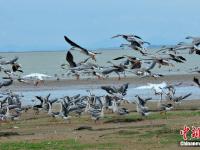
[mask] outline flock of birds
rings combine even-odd
[[[159,49],[153,53],[145,46],[145,44],[150,45],[150,43],[145,41],[140,37],[136,35],[126,35],[120,34],[112,37],[111,39],[121,37],[129,43],[119,45],[123,48],[125,47],[140,53],[142,58],[140,58],[133,56],[129,56],[125,54],[123,55],[108,61],[109,66],[102,66],[97,63],[97,55],[101,55],[101,53],[94,52],[80,46],[74,42],[66,36],[64,36],[65,41],[71,46],[72,46],[66,54],[66,58],[67,64],[61,64],[61,68],[67,71],[67,74],[74,76],[79,79],[81,75],[91,75],[96,77],[99,79],[103,79],[109,76],[110,74],[115,73],[118,77],[119,81],[121,78],[120,74],[124,74],[125,77],[127,72],[136,75],[140,77],[152,77],[156,78],[164,76],[163,74],[155,73],[152,72],[153,68],[158,64],[159,69],[163,66],[170,66],[174,67],[176,65],[172,62],[179,63],[185,63],[187,60],[183,56],[179,55],[181,51],[185,50],[189,50],[188,54],[194,54],[200,55],[200,48],[198,47],[200,44],[200,37],[193,37],[189,36],[185,39],[192,39],[192,42],[190,43],[181,42],[176,45],[172,46],[164,46]],[[77,50],[85,55],[89,57],[88,58],[79,62],[75,62],[72,52],[73,50]],[[197,66],[195,72],[200,72]],[[112,62],[116,61],[118,64]],[[89,61],[90,59],[94,62]]]
[[[78,80],[82,74],[88,74],[96,77],[99,79],[103,79],[107,77],[113,72],[117,74],[120,81],[122,72],[125,76],[126,72],[130,72],[141,77],[153,77],[155,78],[164,76],[161,74],[152,73],[153,68],[158,64],[158,67],[165,66],[174,66],[173,62],[180,63],[184,63],[188,60],[180,55],[180,51],[189,50],[189,54],[194,54],[200,55],[200,37],[193,37],[189,36],[185,38],[193,41],[189,43],[181,42],[174,46],[164,46],[154,53],[150,53],[146,46],[151,44],[140,37],[136,35],[130,35],[118,34],[120,35],[113,36],[112,39],[121,37],[128,42],[119,46],[123,48],[127,47],[141,54],[141,58],[125,55],[113,59],[113,61],[118,60],[122,60],[118,65],[110,61],[106,62],[112,65],[110,66],[101,66],[97,64],[97,55],[101,55],[101,53],[94,52],[80,46],[66,36],[63,37],[67,43],[72,46],[66,55],[67,64],[62,64],[61,68],[66,70],[68,74],[75,76]],[[105,110],[109,110],[119,115],[125,115],[129,113],[129,110],[121,105],[124,102],[130,103],[130,100],[125,100],[124,97],[127,93],[129,85],[130,84],[126,83],[119,86],[101,86],[101,89],[107,92],[107,94],[102,96],[97,96],[88,91],[88,95],[81,96],[80,94],[71,97],[67,96],[56,98],[51,98],[51,93],[44,97],[40,96],[35,96],[34,102],[38,103],[32,106],[23,106],[21,99],[23,95],[16,94],[11,91],[1,93],[0,100],[0,120],[15,120],[19,118],[22,113],[32,109],[38,114],[42,111],[46,112],[49,116],[69,120],[74,115],[80,116],[85,113],[89,114],[95,122],[104,116]],[[4,75],[0,84],[0,88],[10,86],[14,80],[27,84],[29,78],[37,78],[36,85],[45,78],[52,77],[44,74],[34,73],[26,76],[22,76],[23,72],[22,67],[18,62],[18,56],[10,60],[6,60],[4,57],[0,57],[0,70]],[[182,96],[176,96],[176,87],[182,84],[182,83],[171,85],[164,83],[160,84],[149,84],[149,87],[154,90],[154,95],[160,95],[160,99],[158,102],[158,111],[165,112],[173,108],[173,106],[192,95],[192,92]],[[149,113],[149,109],[146,105],[146,103],[153,98],[144,98],[136,94],[133,103],[135,103],[137,112],[142,116],[147,116]],[[78,50],[85,55],[89,57],[81,62],[75,62],[72,52],[74,50]],[[198,78],[194,77],[193,82],[200,88],[200,83]],[[55,112],[53,108],[57,105],[59,107],[59,111]],[[200,70],[195,70],[195,72],[200,73]],[[163,96],[165,97],[165,101],[163,103]],[[147,68],[144,64],[148,64]]]
[[[123,98],[127,93],[127,91],[129,86],[128,82],[124,84],[119,86],[101,86],[102,90],[106,91],[107,95],[97,96],[91,93],[88,89],[88,95],[81,96],[80,94],[72,96],[73,97],[66,96],[58,98],[52,98],[50,93],[46,96],[36,96],[32,101],[36,103],[32,106],[23,106],[21,99],[23,96],[10,91],[1,94],[0,107],[0,120],[18,120],[22,113],[27,111],[30,109],[34,110],[35,114],[39,114],[41,112],[46,112],[50,116],[56,118],[61,118],[65,120],[69,120],[74,115],[79,117],[83,114],[89,114],[92,120],[96,121],[103,117],[105,111],[110,111],[119,115],[125,115],[129,113],[128,109],[122,106],[123,103],[130,103],[131,101]],[[169,85],[165,83],[160,84],[152,84],[148,86],[155,91],[155,95],[161,95],[161,98],[158,102],[158,111],[165,112],[172,109],[175,104],[180,102],[193,94],[189,93],[183,96],[177,96],[175,87],[181,85],[181,83],[172,85]],[[135,96],[133,103],[135,103],[137,112],[142,116],[146,116],[149,114],[149,110],[146,104],[149,100],[153,100],[151,97],[145,98],[135,94]],[[165,95],[165,101],[163,104],[163,95]],[[54,111],[56,106],[59,111]]]

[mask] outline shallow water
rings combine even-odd
[[[100,96],[106,95],[106,92],[103,90],[99,88],[83,87],[77,88],[73,88],[67,87],[64,89],[60,90],[56,90],[32,91],[26,91],[22,93],[24,96],[22,101],[23,105],[31,104],[35,104],[34,103],[30,101],[33,99],[35,95],[44,96],[49,95],[47,94],[51,93],[51,98],[60,98],[64,96],[73,96],[77,94],[85,95],[89,95],[89,93],[85,90],[89,90],[94,94]],[[160,96],[156,96],[154,95],[154,91],[151,89],[136,89],[136,87],[132,86],[130,86],[127,92],[127,94],[124,98],[130,101],[132,101],[136,98],[134,96],[137,94],[141,96],[146,98],[148,97],[152,97],[153,100],[159,100],[160,98]],[[185,100],[199,100],[200,96],[200,88],[193,86],[188,86],[186,87],[177,87],[176,90],[176,96],[187,95],[185,94],[192,93],[192,95]]]

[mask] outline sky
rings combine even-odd
[[[66,35],[71,39],[83,47],[92,49],[118,47],[120,44],[126,42],[122,39],[110,39],[113,35],[120,34],[135,34],[150,42],[152,45],[175,44],[181,41],[185,41],[185,37],[189,35],[200,36],[200,0],[169,0],[165,1],[157,0],[80,0],[0,0],[0,51],[23,51],[46,50],[64,50],[70,47],[64,40],[63,36]]]

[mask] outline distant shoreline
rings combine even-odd
[[[66,49],[64,50],[21,50],[19,51],[15,50],[17,51],[13,50],[7,51],[2,50],[4,51],[0,51],[0,53],[23,53],[28,52],[26,53],[31,52],[31,53],[34,52],[63,52],[68,51]],[[123,50],[119,47],[109,47],[107,48],[98,48],[92,49],[90,50],[96,51],[100,51],[100,50],[104,51],[109,50]],[[149,49],[156,49],[162,47],[159,45],[157,46],[150,46]],[[88,49],[90,49],[89,47]]]
[[[32,50],[30,51],[0,51],[0,53],[31,53],[44,52],[64,52],[67,50]]]

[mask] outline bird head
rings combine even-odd
[[[92,56],[91,54],[92,61],[93,59],[96,63],[96,55],[94,54]]]

